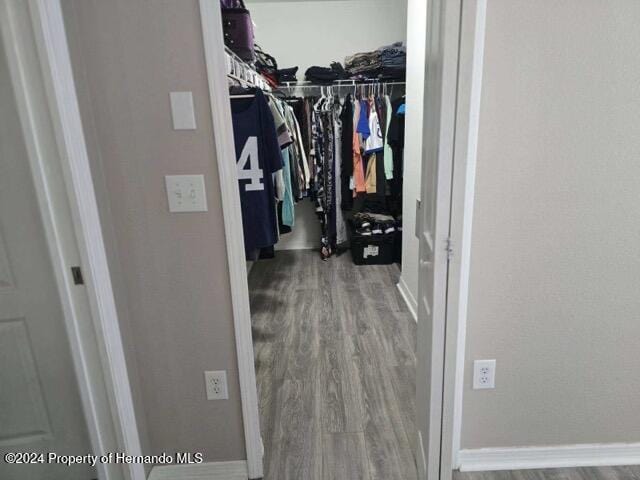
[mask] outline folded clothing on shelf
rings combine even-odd
[[[370,52],[360,52],[345,58],[345,67],[351,78],[363,79],[364,78],[378,78],[384,80],[401,80],[405,78],[406,70],[406,46],[401,42],[397,42],[382,47]]]
[[[382,66],[380,54],[377,50],[370,52],[361,52],[345,58],[345,67],[351,76],[377,71]]]
[[[294,82],[298,80],[296,75],[299,67],[294,67],[276,70],[276,74],[279,82]]]
[[[394,67],[401,66],[406,66],[406,48],[402,42],[397,42],[390,45],[385,46],[381,47],[377,50],[379,52],[381,64],[384,66],[390,66]]]
[[[339,62],[333,62],[330,67],[313,66],[308,68],[305,73],[305,79],[312,82],[319,83],[329,83],[337,80],[346,78],[345,70]]]

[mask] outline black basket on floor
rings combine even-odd
[[[394,241],[394,261],[397,263],[401,263],[402,255],[402,230],[396,230],[396,233]]]
[[[392,232],[384,234],[361,235],[351,228],[351,252],[353,263],[357,265],[381,265],[392,264],[394,261],[394,246],[396,233]]]

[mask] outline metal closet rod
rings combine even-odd
[[[306,81],[302,82],[282,82],[279,86],[279,88],[313,88],[337,86],[337,87],[358,86],[399,85],[406,85],[406,81],[380,81],[374,80],[368,81],[346,80],[338,80],[333,82],[324,84]]]

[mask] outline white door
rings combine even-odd
[[[4,459],[6,453],[13,452],[55,452],[61,455],[80,455],[92,453],[82,408],[61,306],[56,287],[19,120],[4,49],[0,42],[0,480],[88,480],[96,478],[95,469],[87,465],[72,467],[43,463],[10,465]]]
[[[461,0],[431,0],[428,5],[424,118],[424,144],[423,148],[421,202],[416,223],[419,240],[418,330],[416,404],[418,437],[416,458],[420,480],[440,480],[440,467],[442,424],[442,403],[444,372],[444,357],[449,236],[452,173],[459,28]]]

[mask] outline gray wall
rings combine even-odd
[[[197,0],[63,0],[63,5],[73,64],[105,230],[130,369],[136,392],[137,412],[146,431],[145,453],[186,451],[203,452],[206,460],[239,460],[245,457],[240,398],[224,232],[198,5]],[[169,214],[163,176],[168,174],[205,174],[209,211],[205,213]],[[172,131],[168,95],[171,90],[193,90],[198,127],[197,131]],[[207,401],[204,392],[203,370],[228,370],[230,401]]]
[[[640,35],[640,3],[635,0],[567,0],[561,1],[489,0],[488,11],[474,217],[462,441],[462,448],[640,441],[640,356],[637,349],[640,338]],[[473,359],[497,358],[496,390],[471,391],[472,363]]]

